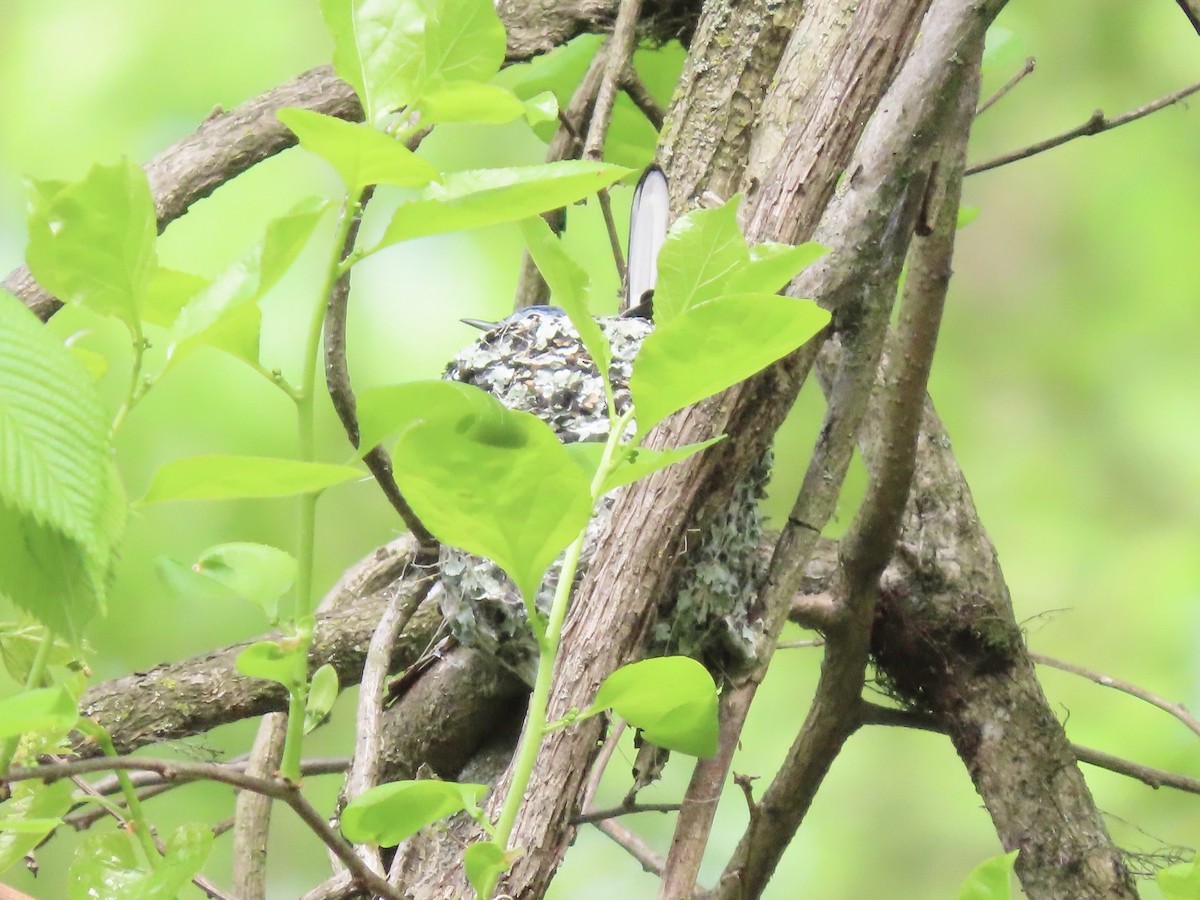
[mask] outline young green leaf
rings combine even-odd
[[[487,785],[427,780],[393,782],[380,785],[365,792],[347,804],[341,818],[342,833],[350,840],[357,843],[372,843],[386,847],[395,846],[425,827],[462,810],[475,808],[487,792]]]
[[[674,656],[644,660],[619,668],[604,680],[591,707],[585,715],[593,715],[609,708],[631,724],[641,729],[646,739],[657,746],[706,758],[716,753],[718,732],[716,685],[708,671],[698,662],[688,657]]]
[[[391,112],[407,105],[416,99],[421,76],[425,21],[425,4],[419,0],[397,0],[382,3],[369,0],[321,0],[320,5],[327,26],[334,40],[333,66],[337,75],[353,87],[362,102],[368,124],[374,125]]]
[[[152,271],[147,287],[141,310],[142,319],[146,323],[165,328],[169,328],[187,303],[209,285],[209,280],[198,275],[158,266]]]
[[[6,671],[15,682],[25,683],[39,648],[47,635],[46,626],[30,621],[0,623],[0,658]],[[46,665],[57,666],[66,665],[77,658],[76,652],[65,640],[54,637],[46,661]]]
[[[509,90],[497,85],[474,81],[455,81],[443,84],[426,91],[420,102],[421,124],[428,125],[451,122],[471,122],[489,124],[501,124],[513,121],[526,113],[525,104]]]
[[[82,364],[15,298],[0,290],[0,546],[7,548],[0,574],[0,594],[74,643],[80,639],[83,627],[103,602],[115,545],[121,534],[125,509],[109,450],[107,412]]]
[[[429,5],[429,14],[425,28],[423,76],[426,86],[456,81],[486,81],[498,72],[504,60],[506,45],[505,30],[492,0],[439,0]]]
[[[256,678],[277,682],[290,690],[295,690],[299,685],[296,681],[296,657],[306,651],[298,641],[260,641],[252,644],[240,652],[235,661],[235,667],[239,673],[247,677]]]
[[[723,434],[706,441],[667,450],[656,450],[640,447],[619,458],[616,466],[606,479],[601,489],[602,494],[636,481],[653,473],[690,457],[723,439]],[[565,447],[590,480],[594,475],[602,460],[604,445],[595,441],[570,443]]]
[[[331,664],[326,663],[315,672],[311,681],[305,712],[304,734],[308,734],[325,721],[338,697],[339,683],[337,673]]]
[[[168,900],[175,897],[199,871],[210,851],[213,837],[211,828],[198,824],[187,824],[178,827],[168,838],[162,860],[153,869],[143,862],[131,834],[120,829],[105,833],[90,834],[81,845],[71,866],[68,887],[68,897],[72,900],[92,900],[101,896],[107,900]]]
[[[1200,863],[1192,862],[1176,864],[1160,870],[1156,873],[1155,882],[1166,900],[1200,900]]]
[[[692,307],[686,314],[660,325],[647,337],[634,362],[630,385],[636,408],[639,433],[644,433],[671,413],[732,386],[801,346],[829,322],[829,314],[812,302],[769,294],[730,295]]]
[[[467,416],[485,417],[497,414],[490,396],[471,385],[444,381],[417,381],[396,385],[390,385],[366,389],[360,394],[357,407],[360,429],[360,451],[364,453],[380,443],[388,436],[421,420],[439,419],[456,422]]]
[[[584,294],[589,280],[583,269],[566,253],[561,241],[552,231],[544,219],[539,216],[521,220],[518,224],[531,257],[550,289],[552,299],[565,310],[606,384],[608,384],[611,364],[611,345],[588,310]]]
[[[66,345],[70,351],[84,366],[90,379],[97,382],[106,375],[109,369],[108,359],[102,354],[77,344],[69,343]]]
[[[622,167],[585,161],[569,160],[549,164],[457,172],[446,175],[442,182],[429,185],[417,198],[398,207],[380,242],[371,252],[401,241],[453,231],[470,229],[519,220],[576,202],[615,182],[630,172]]]
[[[64,731],[69,730],[79,716],[71,693],[59,686],[23,692],[0,700],[0,738],[16,737],[27,732],[47,730]]]
[[[546,122],[557,121],[559,106],[556,96],[550,91],[545,91],[523,101],[524,115],[529,126],[536,126]]]
[[[744,266],[734,271],[725,284],[726,294],[752,293],[775,293],[784,289],[798,273],[829,251],[816,242],[809,242],[795,246],[779,243],[767,242],[750,247],[750,259]]]
[[[1010,883],[1015,861],[1018,851],[1014,851],[988,859],[975,868],[961,886],[958,895],[958,900],[1009,900],[1011,893]]]
[[[396,139],[364,123],[353,123],[305,109],[287,108],[278,111],[276,115],[297,137],[302,147],[325,160],[337,171],[351,196],[357,196],[367,185],[382,184],[413,188],[422,187],[440,178],[438,169],[411,151]]]
[[[976,220],[981,212],[981,208],[976,205],[962,204],[959,208],[956,220],[956,229],[961,229],[966,227]]]
[[[586,524],[591,512],[590,485],[547,424],[528,413],[509,410],[480,390],[483,413],[475,410],[457,419],[430,418],[413,425],[401,435],[393,455],[398,485],[418,516],[441,541],[489,558],[506,571],[524,597],[533,598],[547,567]],[[460,389],[441,382],[452,402],[460,402]]]
[[[330,205],[316,198],[309,198],[296,205],[290,212],[268,224],[263,240],[187,302],[174,322],[169,333],[167,355],[172,364],[200,344],[213,344],[242,358],[257,362],[259,313],[255,304],[284,274],[307,244]]]
[[[360,470],[347,466],[277,458],[214,455],[189,457],[165,463],[156,470],[146,494],[138,503],[145,504],[175,500],[207,500],[282,497],[314,492],[364,476]]]
[[[503,847],[492,841],[478,841],[468,846],[464,854],[464,867],[470,884],[477,891],[477,896],[491,897],[497,878],[509,867],[509,856]]]
[[[42,843],[43,839],[61,823],[61,818],[73,805],[73,783],[67,778],[48,784],[33,780],[13,784],[11,797],[0,805],[0,873],[22,861],[27,853]]]
[[[155,264],[156,214],[146,175],[141,168],[127,159],[110,166],[95,165],[81,181],[65,185],[59,182],[32,184],[28,219],[29,241],[26,258],[29,269],[41,285],[65,302],[82,304],[101,314],[121,318],[135,333],[139,326],[139,308]]]
[[[279,599],[291,588],[295,577],[296,565],[294,558],[285,551],[266,545],[243,542],[216,545],[204,551],[193,565],[188,566],[166,557],[159,557],[155,562],[158,575],[180,596],[198,596],[202,598],[238,597],[251,602],[263,609],[270,621],[276,620]]]
[[[660,326],[667,324],[694,306],[727,293],[726,282],[735,272],[746,267],[750,261],[750,253],[736,219],[741,196],[735,196],[720,207],[693,211],[683,216],[672,225],[658,258],[658,281],[654,297],[655,323]]]

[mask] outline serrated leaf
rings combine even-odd
[[[608,386],[611,366],[611,345],[588,310],[585,297],[588,280],[586,273],[566,252],[560,240],[540,216],[521,220],[518,224],[531,257],[548,286],[553,300],[565,310],[604,381]]]
[[[110,166],[95,165],[82,181],[66,184],[55,182],[31,185],[28,221],[29,241],[25,259],[31,272],[41,285],[65,302],[82,304],[101,314],[119,318],[135,331],[138,327],[140,305],[155,264],[156,213],[144,170],[127,159]]]
[[[431,125],[452,122],[462,123],[469,122],[488,124],[501,124],[513,121],[525,114],[526,108],[524,103],[506,88],[492,84],[474,81],[454,81],[437,86],[426,91],[419,104],[422,125]]]
[[[827,248],[815,242],[809,242],[794,246],[780,243],[766,242],[751,247],[749,261],[731,274],[725,285],[725,293],[731,294],[746,293],[775,293],[784,289],[798,273],[828,252]]]
[[[304,733],[308,734],[325,721],[338,697],[339,683],[337,673],[333,666],[327,663],[319,668],[313,675],[306,704]]]
[[[543,165],[457,172],[446,175],[442,183],[429,185],[417,198],[398,207],[380,242],[371,252],[401,241],[453,231],[470,229],[519,220],[576,202],[615,182],[630,172],[622,167],[584,161],[568,160]]]
[[[22,692],[0,700],[0,738],[16,737],[28,732],[69,730],[79,716],[72,695],[60,686]]]
[[[294,558],[285,551],[267,545],[244,542],[235,542],[215,546],[204,551],[191,567],[162,556],[155,563],[159,576],[180,595],[206,598],[237,597],[261,607],[271,622],[276,620],[279,599],[291,588],[295,578],[296,564]]]
[[[174,500],[209,500],[292,496],[321,490],[363,476],[360,470],[346,466],[278,458],[215,455],[190,457],[165,463],[156,470],[147,493],[138,503],[145,504]]]
[[[343,834],[355,843],[372,843],[386,847],[395,846],[425,827],[462,810],[475,808],[487,792],[487,785],[428,780],[391,782],[368,790],[350,802],[342,813],[341,826]]]
[[[26,854],[42,843],[43,839],[61,823],[61,818],[73,805],[73,785],[67,778],[48,784],[36,781],[18,782],[12,786],[12,797],[0,805],[0,873],[23,860]]]
[[[646,338],[634,362],[630,385],[634,399],[639,433],[644,434],[669,414],[734,385],[791,352],[813,337],[828,321],[830,315],[811,301],[765,294],[725,296],[690,308],[685,314],[660,325]]]
[[[310,198],[298,204],[291,212],[268,223],[263,240],[186,303],[172,325],[168,338],[167,358],[173,364],[199,345],[210,344],[252,361],[257,361],[259,313],[255,304],[285,273],[309,241],[329,206],[326,202]]]
[[[381,184],[412,188],[422,187],[440,178],[438,169],[411,151],[398,140],[363,123],[353,123],[305,109],[288,108],[277,111],[277,116],[298,138],[303,148],[321,157],[337,171],[352,196],[357,196],[365,186]]]
[[[490,897],[497,878],[507,869],[510,863],[508,854],[503,847],[492,841],[478,841],[468,846],[464,854],[464,868],[470,884],[476,891],[478,896]]]
[[[609,709],[643,731],[644,737],[656,746],[706,758],[716,753],[718,733],[716,685],[708,671],[698,662],[688,657],[672,656],[645,660],[622,667],[608,676],[602,684],[587,715]]]
[[[737,213],[741,196],[736,196],[720,207],[692,211],[679,219],[671,226],[658,258],[658,281],[654,298],[655,323],[660,326],[667,324],[694,306],[727,293],[726,284],[734,272],[747,268],[751,255],[737,222]]]
[[[958,895],[958,900],[1008,900],[1011,896],[1011,878],[1018,851],[1014,851],[988,859],[975,868],[961,886]]]
[[[417,515],[441,541],[491,559],[508,573],[524,597],[533,598],[547,567],[588,522],[591,510],[590,485],[548,425],[532,415],[507,409],[490,395],[473,388],[481,397],[466,414],[452,418],[439,413],[439,406],[431,405],[428,416],[403,432],[393,454],[398,485]],[[461,389],[439,381],[451,404],[462,404]]]
[[[260,641],[252,644],[240,652],[235,661],[235,669],[244,676],[277,682],[290,690],[294,690],[300,686],[297,680],[297,657],[305,652],[303,645],[297,641],[279,642],[275,641]]]
[[[0,594],[77,644],[84,626],[103,602],[114,546],[120,535],[124,509],[112,496],[119,482],[110,458],[107,413],[83,365],[16,299],[0,290]]]
[[[78,850],[70,870],[68,893],[70,900],[94,900],[101,897],[107,900],[174,900],[180,891],[200,870],[210,850],[213,838],[211,829],[199,824],[187,824],[177,828],[168,839],[163,857],[156,868],[150,869],[141,859],[131,835],[123,830],[88,835]]]

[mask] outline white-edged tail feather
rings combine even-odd
[[[626,290],[623,312],[637,308],[655,288],[657,279],[657,257],[667,235],[670,216],[670,204],[667,178],[659,167],[651,165],[642,176],[636,187],[631,210],[628,252]]]

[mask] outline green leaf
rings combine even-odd
[[[270,546],[254,543],[237,542],[214,546],[204,551],[193,565],[188,566],[166,557],[159,557],[155,562],[159,576],[179,595],[206,598],[220,598],[234,596],[251,602],[263,609],[270,621],[276,621],[279,600],[291,587],[295,579],[296,565],[294,558],[285,551]]]
[[[478,896],[490,897],[497,879],[510,865],[509,855],[503,847],[492,841],[478,841],[468,846],[464,854],[464,867],[470,884],[476,891]]]
[[[540,216],[521,220],[518,224],[531,257],[548,286],[553,300],[565,310],[610,391],[611,345],[588,310],[584,294],[589,280],[583,269],[567,255],[561,241]]]
[[[305,716],[304,733],[308,734],[325,721],[338,697],[339,689],[339,681],[336,670],[331,664],[326,663],[315,672],[312,678],[306,705]]]
[[[514,94],[502,86],[476,81],[455,81],[440,85],[426,92],[420,102],[421,125],[430,125],[449,122],[472,122],[488,124],[501,124],[513,121],[526,113],[526,105]]]
[[[1017,70],[1028,55],[1024,40],[1013,31],[1001,25],[993,25],[986,31],[984,52],[982,58],[982,71],[985,77],[996,76],[1007,80]]]
[[[713,756],[717,749],[718,727],[716,685],[708,671],[698,662],[688,657],[674,656],[644,660],[622,667],[604,679],[587,716],[610,708],[631,724],[641,729],[647,740],[660,747],[699,757]]]
[[[412,188],[422,187],[440,178],[438,169],[411,151],[398,140],[365,124],[353,123],[305,109],[289,108],[277,111],[277,117],[298,137],[301,147],[325,159],[338,173],[354,197],[367,185],[383,184]]]
[[[143,321],[164,328],[169,328],[178,316],[183,307],[196,295],[209,286],[209,281],[201,276],[159,266],[151,273],[141,310]]]
[[[26,260],[31,272],[41,285],[65,302],[82,304],[101,314],[119,318],[135,331],[138,327],[140,305],[155,264],[156,214],[146,175],[141,168],[127,159],[110,166],[95,165],[81,181],[65,185],[60,182],[31,184],[28,218],[29,241]]]
[[[74,344],[67,344],[69,350],[84,366],[90,379],[95,382],[100,380],[109,370],[108,359],[102,354],[85,347]]]
[[[264,457],[214,455],[190,457],[165,463],[156,470],[146,494],[138,503],[145,504],[174,500],[207,500],[280,497],[316,492],[337,484],[364,477],[362,471],[348,466]]]
[[[371,843],[386,847],[395,846],[425,827],[462,810],[474,809],[487,792],[487,785],[427,780],[390,782],[368,790],[350,802],[342,813],[341,826],[344,836],[356,843]]]
[[[428,418],[413,425],[402,434],[393,454],[398,485],[418,516],[441,541],[487,557],[505,570],[525,598],[533,599],[547,567],[587,524],[591,511],[590,483],[548,426],[531,414],[509,410],[480,390],[482,408],[451,419],[432,406]],[[458,403],[461,389],[440,381],[451,403]]]
[[[1014,865],[1018,852],[1014,851],[988,859],[975,868],[961,886],[958,895],[958,900],[1009,900],[1011,893],[1010,883]]]
[[[523,101],[524,115],[529,125],[534,126],[547,122],[557,121],[559,109],[559,105],[556,97],[552,91],[545,91]]]
[[[615,182],[630,172],[622,167],[584,161],[570,160],[532,166],[464,171],[446,175],[442,183],[429,185],[417,198],[398,207],[381,241],[371,252],[405,240],[453,231],[470,229],[519,220],[573,203]]]
[[[654,315],[657,326],[666,325],[692,307],[726,293],[725,285],[734,272],[747,267],[750,261],[750,253],[736,219],[741,196],[736,196],[720,207],[693,211],[683,216],[672,225],[658,258],[658,281],[654,297]]]
[[[427,85],[453,81],[485,81],[497,73],[503,63],[506,49],[506,33],[492,0],[438,0],[431,5],[425,31],[423,77]]]
[[[23,860],[26,854],[41,844],[44,838],[61,823],[61,818],[73,805],[73,785],[67,778],[48,784],[37,781],[26,781],[13,784],[11,798],[0,805],[0,873]]]
[[[769,294],[730,295],[695,306],[684,315],[656,327],[644,342],[634,362],[630,385],[636,408],[638,431],[643,434],[671,413],[732,386],[801,346],[829,322],[829,314],[812,302]]]
[[[284,274],[307,244],[330,205],[316,198],[310,198],[301,202],[288,213],[268,224],[262,241],[186,303],[173,324],[168,337],[167,358],[172,364],[203,343],[213,345],[242,358],[257,362],[259,312],[255,304]]]
[[[750,247],[750,260],[741,268],[734,271],[725,284],[725,293],[731,294],[746,293],[775,293],[784,289],[799,272],[827,253],[828,249],[817,243],[810,242],[795,246],[780,243],[768,242]]]
[[[966,227],[975,221],[981,213],[981,207],[974,205],[965,205],[960,205],[957,215],[956,224],[956,229],[961,229]]]
[[[69,692],[60,686],[56,686],[23,692],[0,700],[0,738],[16,737],[25,733],[48,730],[59,731],[69,730],[78,717],[74,699]]]
[[[296,679],[297,663],[297,656],[305,652],[303,646],[300,642],[292,640],[284,642],[268,641],[255,642],[240,652],[235,661],[235,667],[239,673],[247,677],[256,678],[277,682],[292,691],[300,686]]]
[[[118,480],[110,456],[107,413],[84,367],[17,299],[0,290],[0,548],[0,594],[76,644],[86,623],[103,603],[115,545],[121,533],[125,513]]]
[[[644,478],[654,472],[684,460],[722,440],[726,436],[718,435],[712,439],[667,450],[654,450],[642,447],[635,450],[608,476],[603,487],[603,493]]]
[[[187,883],[199,872],[211,848],[213,838],[211,829],[199,824],[186,824],[178,827],[167,840],[164,856],[157,868],[151,869],[143,863],[132,836],[123,830],[91,834],[82,843],[71,866],[68,890],[69,900],[93,900],[100,897],[110,900],[174,900]]]
[[[1164,895],[1165,900],[1200,900],[1200,865],[1195,862],[1177,864],[1160,870],[1155,875],[1155,882]]]
[[[46,635],[46,626],[29,622],[0,623],[0,657],[5,669],[16,683],[26,683],[34,658]],[[78,656],[68,642],[54,637],[47,659],[47,665],[58,666],[69,664]]]
[[[383,442],[386,437],[421,420],[436,418],[456,421],[470,415],[486,417],[495,413],[490,396],[471,385],[444,381],[419,381],[396,385],[381,386],[364,390],[359,396],[357,410],[360,428],[360,454]]]

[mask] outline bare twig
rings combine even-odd
[[[793,599],[788,615],[788,620],[811,630],[823,632],[835,622],[839,612],[836,602],[831,594],[824,592],[817,594],[799,593]]]
[[[619,235],[613,214],[610,194],[607,189],[601,189],[597,194],[610,243],[619,279],[623,284],[626,277],[626,265],[622,254]]]
[[[1058,669],[1087,679],[1099,685],[1125,693],[1144,701],[1176,718],[1194,733],[1200,736],[1200,722],[1182,703],[1172,702],[1141,687],[1080,665],[1030,651],[1029,656],[1036,663]]]
[[[650,122],[656,130],[661,131],[665,120],[665,112],[646,88],[634,68],[631,61],[623,70],[620,81],[620,87]]]
[[[333,830],[318,811],[303,797],[297,785],[282,779],[251,776],[236,768],[218,764],[143,757],[117,756],[46,764],[30,768],[12,769],[0,779],[0,785],[35,779],[47,783],[88,773],[110,771],[152,771],[167,779],[182,778],[193,781],[204,780],[220,782],[242,790],[253,791],[286,803],[317,836],[346,866],[362,886],[390,900],[402,900],[402,895],[380,877],[366,868],[355,854],[352,846]]]
[[[976,110],[975,114],[976,118],[993,106],[1021,82],[1024,78],[1033,73],[1036,67],[1036,60],[1032,57],[1028,57],[1022,68],[992,95],[980,103]]]
[[[237,897],[247,900],[265,900],[267,879],[267,852],[272,806],[271,798],[253,791],[239,791],[235,802],[232,889]],[[287,731],[287,719],[284,713],[270,713],[262,719],[245,768],[246,773],[258,777],[267,777],[277,774]]]
[[[1046,152],[1077,138],[1096,135],[1130,123],[1179,102],[1200,90],[1200,82],[1171,93],[1135,109],[1110,119],[1100,110],[1096,110],[1088,120],[1076,127],[1050,138],[969,167],[964,174],[972,175],[993,169]]]
[[[681,808],[679,803],[640,804],[634,803],[605,809],[586,811],[572,818],[570,824],[575,825],[589,823],[596,823],[633,814],[650,812],[665,813],[676,812]]]
[[[629,63],[635,44],[635,31],[641,8],[641,0],[621,0],[611,39],[604,50],[605,64],[582,153],[585,159],[598,160],[602,158],[606,135],[611,121],[613,107],[624,70]]]
[[[585,787],[580,808],[585,814],[591,811],[593,800],[609,763],[618,747],[620,739],[627,727],[626,721],[618,717],[611,728],[604,745],[593,765],[591,774]]]
[[[642,867],[644,871],[660,876],[663,874],[664,862],[661,856],[656,852],[638,835],[618,822],[609,819],[596,823],[596,827],[604,834],[629,853]]]

